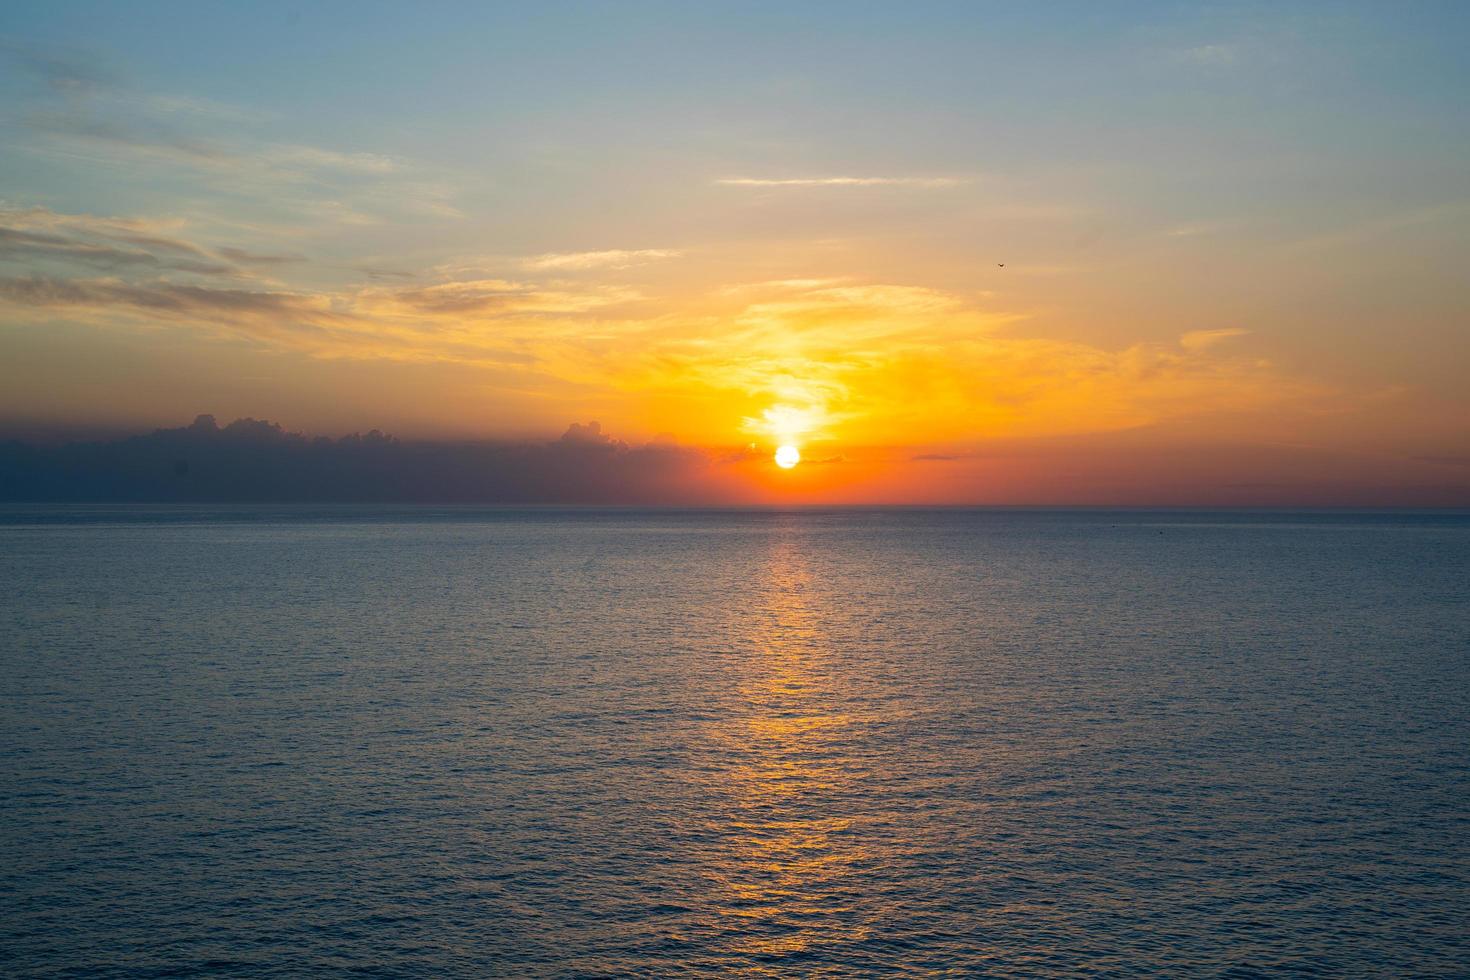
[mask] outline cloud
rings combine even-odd
[[[0,261],[58,261],[107,269],[115,269],[128,266],[142,266],[154,269],[172,268],[181,271],[216,275],[229,273],[232,269],[228,265],[177,258],[163,259],[150,252],[75,241],[59,236],[0,227]]]
[[[445,282],[428,286],[407,288],[371,296],[398,306],[429,314],[511,313],[580,314],[604,307],[633,301],[641,297],[636,291],[615,287],[568,287],[560,288],[496,279]]]
[[[171,121],[143,116],[101,118],[87,109],[70,108],[59,111],[40,111],[25,117],[31,128],[46,134],[118,149],[212,173],[244,174],[254,179],[296,183],[333,178],[379,178],[402,174],[407,168],[403,162],[382,154],[340,151],[303,145],[263,143],[249,146],[229,140],[194,135],[181,130]]]
[[[707,454],[661,441],[633,447],[604,433],[596,423],[571,425],[566,436],[554,441],[437,443],[403,441],[375,430],[338,438],[310,438],[268,421],[245,418],[220,427],[212,415],[200,415],[191,425],[113,441],[42,447],[0,442],[0,499],[62,501],[228,501],[602,504],[712,502],[745,494]]]
[[[99,58],[76,51],[51,49],[14,42],[0,42],[0,54],[57,92],[68,95],[93,92],[114,87],[119,84],[119,75],[101,65]]]
[[[1217,234],[1239,224],[1239,222],[1229,221],[1211,221],[1207,222],[1194,222],[1176,226],[1165,232],[1167,237],[1176,238],[1188,238],[1208,236]]]
[[[17,305],[36,306],[129,307],[160,313],[194,315],[255,313],[285,316],[309,312],[314,316],[339,317],[311,298],[284,293],[236,289],[224,289],[159,281],[145,284],[128,283],[109,279],[61,279],[33,276],[25,278],[12,277],[0,278],[0,297]]]
[[[852,281],[847,277],[831,277],[827,278],[797,278],[733,284],[722,287],[721,292],[727,295],[737,295],[760,291],[779,290],[792,290],[803,291],[839,285]]]
[[[161,231],[167,226],[157,222],[79,214],[66,214],[39,207],[19,209],[0,208],[0,262],[20,263],[33,273],[45,269],[67,271],[76,266],[121,273],[131,270],[154,276],[172,271],[203,276],[247,277],[245,267],[277,265],[299,260],[295,257],[257,253],[231,246],[207,247]]]
[[[0,206],[0,222],[11,227],[32,229],[39,228],[50,229],[61,228],[110,237],[161,243],[169,247],[189,251],[197,251],[196,246],[179,239],[161,237],[164,232],[178,229],[184,222],[173,219],[155,219],[112,217],[81,213],[58,212],[45,207],[35,206],[21,208]]]
[[[1188,331],[1175,343],[1142,343],[1115,349],[1020,332],[1026,311],[996,309],[971,295],[904,283],[809,277],[713,288],[702,296],[649,296],[617,284],[524,277],[445,276],[430,281],[297,289],[252,277],[253,270],[282,268],[294,257],[280,252],[198,243],[179,223],[63,214],[32,208],[0,211],[0,262],[21,262],[21,273],[0,274],[0,303],[13,311],[43,310],[103,329],[147,329],[161,324],[250,340],[258,345],[315,356],[451,363],[494,369],[518,390],[576,390],[590,410],[636,397],[659,405],[681,440],[740,439],[742,431],[773,437],[903,444],[920,432],[930,445],[956,445],[972,438],[1110,431],[1182,418],[1276,410],[1287,405],[1321,405],[1325,389],[1255,358],[1231,356],[1224,341],[1246,333],[1239,328]]]
[[[767,178],[738,177],[719,178],[714,181],[717,185],[748,187],[869,187],[892,186],[935,188],[958,186],[968,181],[951,177],[928,177],[829,176],[825,177]]]
[[[603,432],[600,423],[596,421],[591,421],[585,424],[572,422],[560,439],[561,443],[614,446],[611,436]]]
[[[417,278],[417,273],[405,270],[384,268],[369,265],[355,266],[357,271],[368,277],[370,280],[381,281],[408,280]]]
[[[31,45],[0,45],[0,51],[63,97],[63,109],[34,112],[27,120],[35,129],[120,146],[199,164],[218,165],[253,161],[273,166],[379,174],[393,173],[401,169],[399,162],[380,154],[343,152],[319,147],[289,144],[264,144],[254,155],[235,150],[209,140],[183,134],[167,121],[172,117],[188,116],[231,124],[268,121],[274,115],[193,96],[140,93],[130,87],[120,74],[99,68],[97,57],[73,52],[48,51]],[[100,115],[91,108],[104,103],[110,108]]]
[[[567,253],[546,253],[524,259],[520,263],[525,269],[545,271],[600,269],[620,269],[642,264],[651,261],[681,257],[682,251],[669,249],[647,249],[631,250],[613,249],[608,250]]]
[[[61,279],[33,276],[29,277],[0,277],[0,304],[21,308],[57,310],[81,319],[107,323],[120,316],[145,323],[170,322],[188,326],[206,325],[275,345],[324,353],[342,350],[344,345],[366,350],[373,331],[354,316],[332,310],[328,302],[319,297],[280,292],[219,288],[162,281],[128,282],[112,279]]]
[[[401,162],[385,155],[359,152],[350,153],[302,145],[278,145],[266,145],[260,152],[259,158],[268,165],[279,167],[338,171],[355,174],[382,175],[398,173],[404,168]]]
[[[1225,328],[1210,330],[1197,330],[1188,332],[1182,335],[1179,340],[1180,346],[1187,350],[1194,351],[1204,350],[1232,338],[1248,335],[1251,331],[1240,328]]]
[[[443,174],[423,165],[378,152],[263,140],[248,130],[249,125],[271,121],[274,115],[190,95],[152,93],[137,90],[116,74],[93,69],[87,58],[11,45],[10,55],[27,73],[45,82],[45,86],[16,98],[14,116],[28,132],[29,138],[14,140],[14,147],[45,156],[90,157],[115,171],[130,163],[147,169],[155,176],[160,167],[175,168],[177,179],[196,182],[232,198],[255,197],[258,205],[317,215],[344,224],[368,224],[384,213],[455,219],[463,216],[452,202],[458,190]]]
[[[303,261],[303,256],[255,253],[242,249],[231,247],[221,247],[216,250],[220,256],[242,265],[283,265]]]
[[[122,120],[115,118],[99,118],[87,112],[67,110],[32,113],[25,119],[32,129],[48,134],[85,142],[102,144],[105,148],[126,150],[151,157],[199,167],[224,168],[240,166],[241,157],[207,140],[179,133],[172,126],[145,120]]]
[[[73,99],[105,100],[164,114],[180,114],[207,117],[233,123],[258,123],[274,119],[276,114],[193,96],[150,94],[136,92],[121,72],[106,66],[98,53],[59,49],[12,42],[0,42],[0,55],[43,83],[55,93]]]
[[[418,286],[381,286],[335,291],[285,288],[273,281],[257,279],[257,271],[280,269],[305,259],[277,252],[197,243],[183,236],[179,222],[63,213],[33,207],[0,209],[0,304],[15,311],[45,309],[81,322],[118,328],[166,323],[200,327],[314,355],[525,365],[536,360],[509,328],[487,331],[484,325],[499,320],[507,324],[517,317],[574,318],[639,299],[639,293],[623,287],[581,283],[541,283],[491,279],[453,280]]]
[[[131,324],[147,327],[170,324],[186,328],[203,328],[216,335],[242,337],[269,348],[296,351],[319,357],[345,357],[427,362],[444,361],[487,366],[528,365],[536,359],[498,336],[488,336],[457,324],[457,317],[397,316],[376,308],[366,294],[338,294],[231,288],[156,280],[130,282],[117,278],[59,278],[34,276],[0,278],[0,309],[56,311],[74,320],[111,328]]]
[[[779,290],[721,314],[699,330],[673,328],[645,331],[624,359],[622,384],[655,399],[685,390],[692,404],[741,406],[746,430],[770,436],[782,429],[800,429],[804,438],[883,444],[911,444],[918,432],[930,443],[953,443],[972,438],[1113,431],[1180,418],[1268,411],[1292,404],[1319,404],[1329,397],[1324,387],[1283,374],[1258,358],[1221,357],[1207,342],[1190,347],[1146,342],[1112,350],[1076,341],[1016,334],[1022,313],[976,308],[954,293],[898,284],[865,284],[797,291]]]

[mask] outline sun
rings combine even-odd
[[[797,465],[801,459],[799,451],[794,445],[781,445],[776,451],[774,458],[777,465],[784,469],[789,469]]]

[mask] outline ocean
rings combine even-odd
[[[1470,518],[1463,514],[992,510],[661,510],[5,506],[0,517],[0,971],[9,976],[881,976],[1470,976]]]

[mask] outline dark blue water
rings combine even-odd
[[[294,976],[356,970],[377,976],[1344,975],[1470,975],[1470,519],[1455,516],[905,511],[758,513],[288,509],[27,510],[0,511],[0,970],[6,974]]]

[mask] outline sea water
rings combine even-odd
[[[0,970],[9,975],[75,975],[680,976],[1467,975],[1470,953],[1470,519],[1462,515],[904,510],[725,511],[13,507],[0,511]]]

